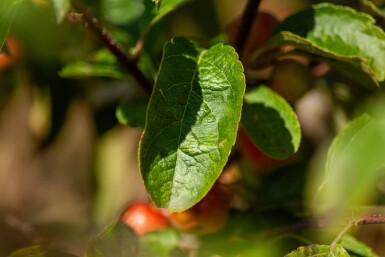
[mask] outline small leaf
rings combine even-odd
[[[308,246],[300,247],[296,250],[284,256],[287,257],[349,257],[349,254],[345,251],[341,245],[336,245],[333,247],[326,245],[310,245]]]
[[[180,240],[179,234],[175,230],[169,229],[161,230],[148,233],[144,235],[140,238],[141,247],[140,248],[140,253],[139,257],[151,257],[155,256],[160,257],[169,257],[171,252],[176,249]]]
[[[350,252],[360,256],[363,257],[378,257],[378,256],[370,247],[359,241],[355,238],[351,236],[347,235],[344,235],[341,240],[340,243],[343,247],[345,249]]]
[[[177,37],[165,45],[164,53],[160,69],[147,112],[146,125],[140,145],[140,166],[145,185],[152,199],[158,207],[164,207],[172,211],[183,211],[198,202],[209,190],[223,169],[235,140],[239,121],[243,96],[245,88],[245,79],[243,73],[243,68],[233,47],[218,44],[207,50],[201,51],[198,46],[182,37]]]
[[[71,254],[62,252],[52,248],[46,246],[37,245],[24,248],[15,251],[11,253],[8,257],[76,257],[76,255]]]
[[[140,18],[143,14],[145,10],[144,0],[101,0],[101,10],[103,15],[107,21],[113,24],[120,25],[126,25],[131,23],[135,21]]]
[[[242,125],[245,130],[251,139],[261,150],[272,158],[281,159],[287,158],[297,151],[301,140],[301,135],[300,126],[296,114],[288,103],[280,96],[266,86],[260,86],[246,93],[244,99],[244,105],[242,111]]]
[[[56,16],[57,23],[61,23],[65,15],[68,11],[70,7],[70,0],[51,0],[52,4],[53,4]]]
[[[76,61],[65,66],[59,73],[60,76],[64,78],[76,78],[99,77],[103,77],[119,79],[124,77],[125,75],[118,66],[107,64],[95,64],[84,61]]]
[[[356,79],[366,82],[371,81],[371,85],[378,85],[380,81],[384,81],[385,77],[385,58],[381,58],[385,53],[385,34],[380,27],[375,25],[375,20],[369,15],[355,11],[354,9],[344,6],[338,6],[327,3],[315,5],[311,8],[298,13],[288,18],[278,25],[271,40],[268,44],[268,47],[275,47],[286,43],[294,45],[301,50],[321,57],[332,66],[342,72]],[[364,74],[366,78],[364,80],[360,78]]]
[[[133,257],[138,256],[139,252],[139,241],[138,237],[135,232],[123,223],[119,222],[112,225],[99,235],[92,239],[89,243],[86,252],[86,257]]]
[[[1,50],[4,44],[7,35],[10,29],[12,22],[17,11],[19,4],[24,0],[1,0],[0,3],[0,50]]]
[[[116,111],[116,116],[119,122],[124,125],[132,127],[135,127],[144,128],[146,119],[146,112],[148,104],[148,99],[145,97],[134,97],[136,98],[121,101]]]
[[[146,29],[144,29],[145,33],[150,27],[156,23],[162,18],[175,9],[191,0],[155,0],[155,6],[154,4],[154,0],[145,0],[145,4],[146,8],[144,13],[140,20],[141,26],[141,27]]]

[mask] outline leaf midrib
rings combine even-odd
[[[188,93],[188,96],[181,120],[180,121],[180,126],[178,142],[178,147],[179,145],[180,146],[183,126],[185,119],[187,109],[189,105],[191,95],[193,92],[193,84],[196,77],[197,72],[199,68],[199,65],[206,50],[203,50],[200,54],[196,62],[196,66],[189,84],[190,85],[190,89]],[[177,167],[177,163],[179,158],[178,150],[179,152],[179,147],[178,148],[175,153],[176,154],[175,163],[174,167],[176,167]],[[173,175],[173,177],[171,185],[171,191],[172,191],[175,181],[175,177],[176,173],[174,168]],[[169,194],[168,203],[172,202],[171,201],[172,193]]]

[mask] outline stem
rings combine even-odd
[[[140,71],[135,62],[130,59],[126,54],[124,49],[100,23],[82,4],[79,0],[72,0],[72,5],[82,16],[82,20],[85,26],[89,28],[100,40],[116,57],[120,63],[135,79],[143,90],[147,95],[151,95],[152,89],[149,82],[142,72]]]
[[[334,248],[336,244],[340,241],[344,234],[353,226],[355,222],[353,221],[349,221],[348,224],[346,224],[342,230],[341,230],[333,241],[330,246],[332,248]]]
[[[244,10],[242,17],[242,19],[235,42],[235,47],[239,55],[242,56],[243,51],[255,18],[258,12],[258,9],[261,1],[259,0],[249,0]]]

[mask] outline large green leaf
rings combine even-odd
[[[68,10],[69,10],[70,6],[70,0],[51,0],[53,6],[55,11],[57,22],[60,23],[63,19]]]
[[[287,43],[291,44],[304,51],[321,57],[336,69],[364,83],[370,83],[378,86],[378,82],[385,80],[385,33],[381,28],[375,25],[375,20],[369,15],[355,11],[354,9],[344,6],[338,6],[328,3],[315,5],[311,8],[298,13],[288,18],[278,25],[274,32],[275,35],[268,44],[268,48],[273,47]]]
[[[24,0],[0,0],[0,50],[1,50],[4,44],[7,35],[10,29],[12,22],[17,10],[18,5]]]
[[[272,158],[280,159],[284,159],[295,153],[298,149],[301,138],[301,132],[299,123],[296,114],[288,103],[280,96],[266,86],[260,86],[246,93],[244,99],[244,104],[242,112],[242,125],[245,130],[251,139],[261,150]]]
[[[218,44],[207,50],[200,50],[196,44],[178,36],[165,45],[164,53],[160,69],[148,107],[146,125],[140,145],[140,166],[145,185],[152,199],[157,206],[167,208],[171,211],[181,211],[190,207],[200,200],[209,190],[223,169],[236,138],[236,134],[241,112],[242,99],[245,88],[245,79],[243,73],[243,68],[233,47]]]
[[[327,245],[312,245],[308,246],[300,247],[298,249],[284,256],[287,257],[349,257],[349,254],[345,251],[341,245],[336,245],[332,247]]]
[[[332,211],[337,215],[343,215],[350,211],[351,206],[369,204],[376,189],[376,183],[381,173],[381,168],[384,164],[385,148],[385,123],[384,118],[385,116],[382,110],[382,117],[374,119],[365,114],[350,122],[337,136],[333,141],[328,153],[326,167],[326,178],[322,185],[321,189],[318,196],[318,201],[326,204],[328,211]]]
[[[24,248],[15,251],[11,253],[8,257],[76,257],[76,256],[72,254],[66,253],[60,251],[46,246],[37,245]]]
[[[139,252],[139,239],[135,232],[122,222],[118,222],[111,225],[104,231],[101,234],[90,240],[89,244],[86,251],[86,257],[133,257],[138,256]]]

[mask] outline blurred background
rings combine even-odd
[[[147,194],[143,186],[138,168],[137,148],[142,129],[119,125],[115,115],[116,108],[121,100],[142,94],[140,89],[129,75],[122,72],[115,76],[90,76],[85,69],[82,76],[61,73],[67,64],[83,60],[94,61],[104,53],[102,43],[80,23],[66,18],[58,25],[51,3],[44,0],[29,0],[22,3],[15,17],[0,57],[0,256],[5,256],[16,249],[33,244],[45,243],[82,256],[89,237],[116,219],[126,204],[135,199],[147,200]],[[140,65],[150,80],[154,80],[161,57],[163,44],[173,36],[181,35],[197,41],[204,47],[224,40],[226,27],[242,13],[246,0],[193,0],[168,15],[155,25],[156,33],[150,33],[143,48]],[[133,53],[140,33],[136,22],[144,10],[144,0],[107,0],[87,1],[83,3],[109,30],[118,41],[127,49],[127,53]],[[315,145],[330,139],[332,130],[329,126],[331,107],[329,96],[321,90],[310,93],[311,99],[300,103],[306,106],[321,106],[323,110],[319,115],[316,123],[308,123],[307,131],[313,131],[313,137],[309,137]],[[282,1],[278,0],[263,0],[260,8],[273,14],[281,19],[316,2],[303,0]],[[349,4],[353,1],[338,1]]]

